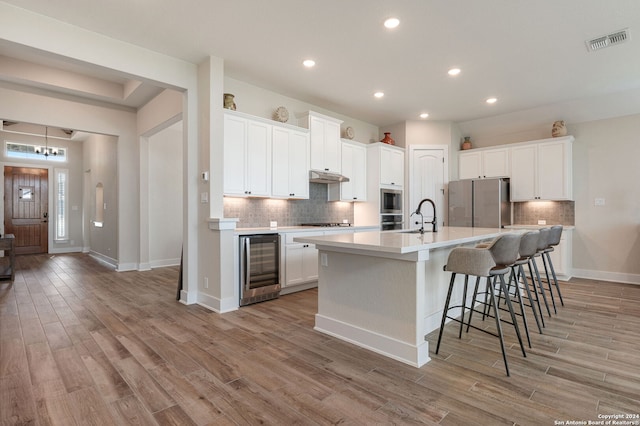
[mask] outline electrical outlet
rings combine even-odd
[[[328,257],[326,253],[321,253],[320,256],[320,260],[321,266],[327,267],[328,265]]]
[[[546,225],[546,220],[543,219],[539,219],[538,221],[538,225]]]
[[[594,201],[594,205],[597,206],[604,206],[605,204],[605,199],[603,198],[595,198]]]
[[[209,286],[208,277],[204,277],[204,288],[207,289],[208,289]]]
[[[277,228],[277,221],[270,221],[270,228]]]

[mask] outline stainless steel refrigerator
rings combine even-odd
[[[472,179],[449,182],[448,188],[449,218],[448,222],[449,226],[500,228],[511,224],[511,204],[509,200],[509,179],[503,178],[494,179]]]

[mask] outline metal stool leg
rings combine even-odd
[[[461,318],[459,332],[459,338],[461,338],[464,324],[465,311],[466,307],[466,301],[468,284],[468,280],[469,276],[465,274],[464,281],[464,286],[462,300],[462,304],[461,308],[462,308]]]
[[[507,292],[505,280],[503,275],[500,275],[500,285],[505,297],[510,314],[516,333],[522,352],[524,357],[526,357],[526,354],[521,335],[518,325],[510,298]]]
[[[551,317],[551,313],[544,290],[537,265],[535,261],[535,259],[531,259],[530,264],[530,269],[532,263],[533,267],[534,271],[535,269],[535,276],[537,279],[538,284],[538,288],[543,299],[546,309],[548,313],[549,317]],[[532,274],[532,278],[533,280],[533,276]],[[534,284],[535,286],[535,281]]]
[[[452,274],[448,291],[442,317],[440,329],[438,339],[437,345],[435,353],[438,354],[441,341],[445,323],[447,316],[448,311],[452,293],[455,279],[456,273],[452,273]]]
[[[562,306],[564,306],[564,302],[561,293],[554,267],[549,253],[544,254],[548,257],[547,258],[552,275],[557,292]]]
[[[536,309],[535,301],[532,297],[529,285],[522,265],[518,265],[518,279],[522,277],[524,287],[531,306],[538,329],[540,334],[542,334],[542,327],[538,313]],[[538,300],[538,310],[539,308],[539,302]],[[536,298],[537,300],[537,295]]]
[[[490,278],[487,278],[487,291],[490,292],[490,301],[491,305],[494,309],[494,316],[496,324],[498,335],[500,342],[503,358],[504,363],[507,376],[510,376],[506,354],[501,324],[499,314],[499,309],[498,309],[494,292],[490,290],[494,287],[490,284]]]
[[[554,311],[557,315],[557,312],[554,295],[553,296],[552,286],[547,265],[547,262],[545,258],[544,253],[542,253],[541,256],[545,272],[547,282],[549,291],[551,298]]]
[[[522,296],[518,282],[516,280],[515,290],[515,294],[517,297],[520,308],[520,312],[521,314],[529,348],[532,348],[526,315],[524,305],[522,300]],[[511,278],[506,288],[509,295],[510,289]],[[510,276],[515,276],[513,268],[511,268]]]

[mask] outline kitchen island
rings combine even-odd
[[[315,244],[319,251],[318,312],[315,318],[315,329],[322,332],[419,368],[429,361],[429,348],[424,336],[439,327],[451,273],[442,271],[449,253],[453,248],[461,246],[473,246],[480,242],[490,240],[504,232],[519,232],[514,230],[486,228],[442,227],[438,232],[410,233],[400,231],[368,232],[295,238],[295,241]],[[462,286],[456,286],[452,301],[462,300]]]

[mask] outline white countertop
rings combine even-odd
[[[513,229],[528,229],[535,230],[545,228],[551,228],[549,227],[556,225],[554,224],[541,225],[525,224],[516,224],[512,225],[508,225],[504,227],[506,228]],[[574,230],[576,226],[572,225],[563,225],[563,229],[566,230]]]
[[[318,247],[348,249],[403,254],[476,242],[491,239],[503,233],[512,232],[518,232],[512,229],[456,227],[441,227],[437,233],[429,232],[422,234],[397,231],[381,231],[351,233],[310,237],[297,237],[293,241],[314,244]]]
[[[321,231],[340,231],[347,232],[351,231],[372,230],[380,229],[376,226],[329,226],[325,227],[311,226],[283,226],[274,228],[266,227],[238,228],[235,231],[236,235],[262,234],[273,233],[283,233]]]

